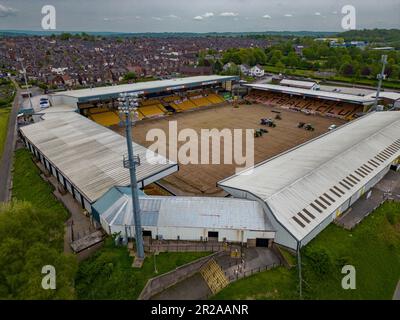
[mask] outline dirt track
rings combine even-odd
[[[234,108],[230,105],[214,107],[206,109],[177,114],[169,117],[139,122],[134,129],[134,141],[147,147],[154,143],[146,141],[146,133],[153,128],[162,129],[168,137],[168,127],[169,121],[177,120],[178,130],[190,128],[199,133],[201,129],[209,129],[216,128],[221,130],[225,128],[234,129],[254,129],[265,128],[259,123],[261,118],[275,118],[276,114],[272,110],[281,110],[282,120],[275,120],[277,127],[273,128],[266,128],[270,132],[254,140],[254,161],[258,163],[326,132],[331,124],[341,125],[346,122],[338,119],[307,115],[300,113],[278,109],[262,105],[243,105],[238,108]],[[168,177],[159,182],[178,195],[196,195],[223,196],[224,192],[215,186],[217,182],[235,173],[236,164],[190,164],[184,165],[180,164],[180,171]],[[313,132],[297,128],[297,122],[311,123],[315,128]],[[114,129],[123,134],[123,130],[119,128]],[[186,142],[179,142],[178,147],[184,144]],[[221,159],[223,159],[223,152],[221,151]]]

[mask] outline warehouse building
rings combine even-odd
[[[275,237],[275,233],[265,214],[259,202],[255,201],[229,198],[207,197],[183,197],[149,196],[142,194],[139,198],[141,210],[141,221],[143,229],[143,235],[156,239],[202,241],[211,241],[245,243],[249,245],[268,246]],[[114,187],[93,205],[93,212],[98,218],[105,231],[109,234],[119,233],[126,238],[134,238],[135,233],[131,193],[130,188]]]
[[[239,198],[259,201],[262,206],[267,217],[276,232],[275,242],[293,249],[297,249],[305,245],[337,217],[345,211],[367,191],[383,178],[392,165],[400,156],[400,112],[392,112],[377,112],[369,114],[328,133],[259,164],[249,172],[243,172],[219,182],[218,185],[233,196]]]
[[[55,176],[61,185],[72,194],[87,212],[92,212],[91,205],[111,188],[115,186],[126,186],[130,184],[129,170],[123,167],[123,158],[127,153],[126,138],[86,118],[75,112],[75,107],[62,106],[49,108],[42,117],[42,121],[20,128],[20,134],[27,147],[42,163],[51,174]],[[178,165],[164,158],[166,163],[156,163],[151,160],[160,156],[137,144],[133,143],[134,153],[139,156],[141,163],[137,170],[138,187],[142,188],[171,174],[178,170]]]

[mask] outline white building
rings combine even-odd
[[[206,197],[173,197],[151,196],[140,196],[139,200],[141,209],[141,221],[144,234],[158,239],[175,240],[207,241],[211,238],[215,241],[223,241],[244,243],[253,241],[254,245],[258,242],[268,245],[270,239],[275,239],[275,233],[264,212],[261,205],[256,201],[228,198]],[[130,189],[116,187],[111,190],[93,205],[93,209],[99,217],[104,230],[109,234],[118,233],[128,238],[134,238],[135,234],[132,203]]]
[[[400,112],[375,112],[354,121],[257,165],[251,173],[243,172],[221,181],[218,185],[233,196],[239,198],[259,201],[276,232],[275,242],[293,249],[304,246],[336,218],[349,208],[355,201],[379,181],[380,181],[400,155]]]
[[[260,77],[264,76],[265,72],[263,68],[261,66],[257,65],[253,67],[250,70],[249,74],[254,77]]]

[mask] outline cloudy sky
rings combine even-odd
[[[340,11],[344,5],[351,4],[356,8],[356,29],[367,28],[400,28],[400,0],[257,0],[67,0],[0,0],[0,29],[41,30],[42,6],[49,4],[56,8],[56,26],[58,31],[107,31],[130,32],[188,32],[263,31],[298,31],[302,30],[315,31],[340,31],[343,15]]]

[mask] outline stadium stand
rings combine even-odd
[[[120,121],[120,119],[116,112],[109,111],[105,111],[107,112],[90,113],[89,118],[96,122],[97,123],[102,125],[106,127],[114,125],[117,125]]]
[[[288,94],[271,92],[265,91],[253,90],[246,98],[248,101],[270,105],[296,111],[300,111],[309,114],[315,114],[319,115],[339,118],[349,120],[353,119],[358,112],[362,112],[363,107],[359,105],[349,103],[319,99],[297,96],[292,96]]]

